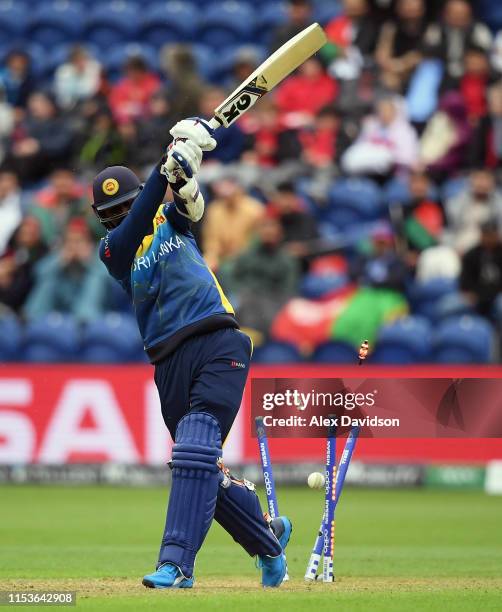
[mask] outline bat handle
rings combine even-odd
[[[210,126],[214,129],[217,129],[221,127],[222,125],[220,121],[215,117],[212,117],[209,121]]]

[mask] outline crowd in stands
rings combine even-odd
[[[182,117],[207,116],[272,51],[319,17],[329,38],[325,46],[229,129],[217,131],[218,149],[206,155],[200,177],[207,204],[203,221],[193,228],[200,247],[236,309],[239,321],[255,338],[257,361],[351,360],[363,338],[370,341],[376,361],[489,361],[498,358],[498,333],[502,325],[502,19],[490,20],[492,4],[462,0],[292,0],[279,7],[258,37],[219,49],[180,38],[161,47],[154,59],[141,45],[125,45],[121,66],[110,64],[106,50],[84,40],[68,43],[65,57],[48,72],[20,42],[5,48],[0,69],[0,318],[17,317],[27,326],[56,312],[71,316],[78,326],[91,325],[110,311],[131,315],[126,300],[98,260],[96,244],[104,233],[90,206],[92,177],[107,165],[126,165],[145,178],[170,141],[169,128]],[[204,52],[221,55],[217,72],[204,69]],[[488,338],[484,346],[471,346],[469,338]],[[455,338],[465,341],[454,351]]]

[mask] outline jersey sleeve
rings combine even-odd
[[[129,213],[118,227],[109,232],[100,242],[99,253],[101,259],[108,269],[111,275],[121,281],[129,272],[135,255],[145,236],[151,233],[153,220],[158,209],[164,199],[168,184],[167,178],[155,167],[134,203]]]

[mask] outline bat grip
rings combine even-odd
[[[222,126],[221,122],[215,117],[213,117],[209,120],[209,124],[213,129],[217,129],[221,127]]]

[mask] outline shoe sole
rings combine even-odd
[[[192,588],[193,584],[193,580],[190,584],[185,581],[176,585],[166,586],[157,585],[153,582],[152,581],[147,579],[143,579],[142,582],[143,586],[147,588],[156,589],[183,588]]]

